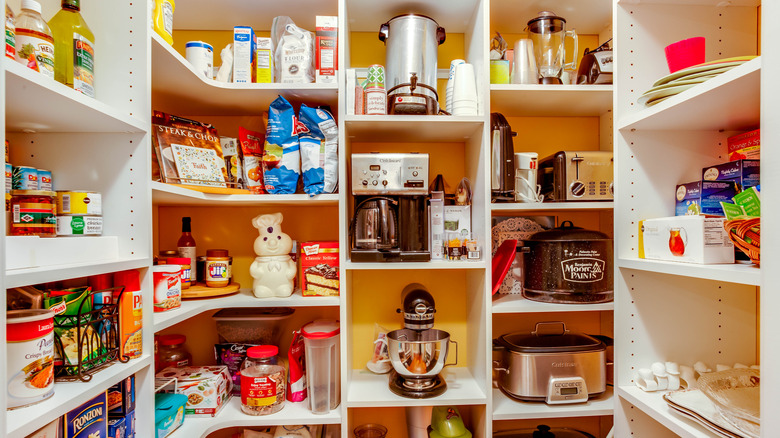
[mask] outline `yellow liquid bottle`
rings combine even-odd
[[[81,92],[91,97],[95,97],[94,82],[94,51],[95,37],[80,13],[80,0],[62,0],[62,9],[48,22],[55,44],[55,79],[60,82]]]
[[[153,19],[153,28],[168,44],[173,45],[173,39],[172,35],[173,31],[173,15],[175,8],[175,0],[154,0]]]

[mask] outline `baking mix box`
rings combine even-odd
[[[273,45],[272,38],[268,37],[256,37],[256,83],[274,83],[273,68]]]
[[[156,374],[157,378],[177,380],[177,393],[187,395],[187,402],[185,412],[187,416],[196,415],[202,415],[215,416],[230,399],[232,388],[232,380],[226,366],[203,366],[199,367],[183,367],[179,368],[169,367]]]
[[[65,414],[64,421],[65,438],[76,438],[103,437],[107,436],[107,415],[106,392],[102,392],[97,396]]]
[[[115,418],[109,419],[108,424],[108,438],[127,438],[126,418],[122,417],[120,418]]]
[[[315,23],[315,46],[316,70],[315,83],[336,83],[336,73],[338,69],[338,16],[316,16]]]
[[[701,264],[734,263],[734,246],[723,226],[725,218],[719,218],[699,216],[675,216],[670,217],[650,219],[639,222],[639,258]]]
[[[739,191],[756,186],[760,184],[760,160],[738,160],[707,167],[702,169],[702,181],[732,181],[736,183]]]
[[[760,129],[754,130],[727,138],[729,160],[734,161],[746,159],[760,159]]]
[[[234,53],[233,58],[233,83],[250,83],[254,82],[255,76],[255,49],[256,41],[254,32],[251,27],[243,26],[234,26],[233,49]]]
[[[300,259],[300,269],[301,287],[303,296],[339,296],[339,246],[337,241],[314,241],[301,244]]]

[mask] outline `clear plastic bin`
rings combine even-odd
[[[313,414],[326,414],[331,410],[337,408],[340,402],[340,356],[339,321],[333,320],[316,320],[305,325],[301,330],[304,338],[306,363],[306,373],[309,404]]]
[[[285,321],[294,313],[294,309],[285,307],[279,308],[232,308],[220,310],[212,316],[215,321],[220,343],[238,343],[258,345],[272,345],[279,346],[280,337],[286,328]]]

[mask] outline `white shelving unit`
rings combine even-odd
[[[492,314],[507,313],[543,313],[566,312],[583,312],[606,311],[611,311],[615,308],[612,302],[607,303],[585,304],[568,304],[548,303],[529,300],[524,298],[520,295],[513,294],[499,295],[493,299],[492,306]]]
[[[569,418],[599,416],[611,416],[613,412],[614,401],[612,388],[608,387],[607,391],[599,397],[591,399],[584,403],[557,405],[548,405],[544,403],[532,402],[521,402],[511,399],[500,390],[495,388],[492,390],[493,408],[493,420],[502,420],[542,419],[559,418]]]
[[[551,116],[558,117],[599,116],[612,110],[613,85],[561,85],[557,86],[543,85],[491,84],[490,89],[491,107],[503,113],[515,116],[531,116],[540,117]]]
[[[322,194],[311,197],[305,194],[275,195],[237,194],[226,195],[222,194],[205,193],[184,187],[158,182],[151,182],[153,201],[155,205],[170,206],[221,206],[225,207],[246,206],[334,206],[338,205],[338,194]]]

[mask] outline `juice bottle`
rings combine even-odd
[[[6,3],[5,26],[5,51],[6,57],[11,59],[15,59],[15,21],[14,14],[10,8]]]
[[[16,18],[15,38],[16,60],[34,70],[40,72],[53,79],[55,58],[54,41],[48,26],[41,16],[41,4],[34,0],[22,0],[22,11]]]
[[[54,79],[91,97],[95,97],[94,82],[94,49],[95,37],[80,13],[80,0],[62,0],[61,4],[62,8],[49,22],[54,40],[55,58]]]

